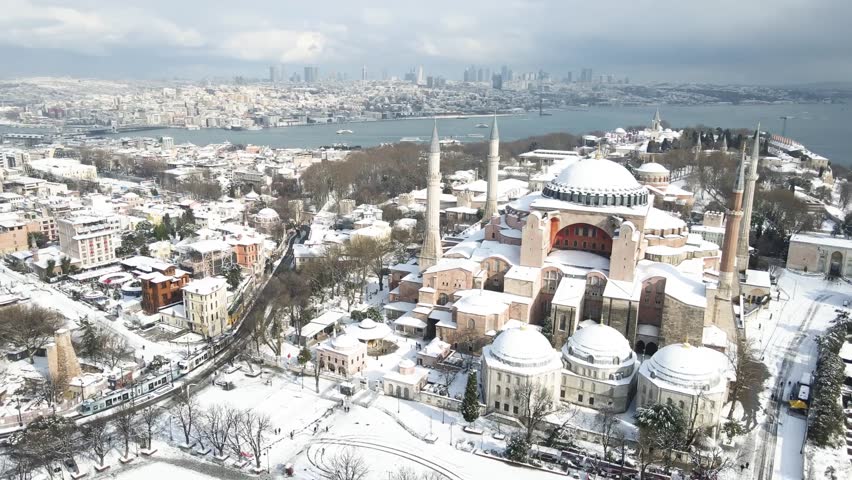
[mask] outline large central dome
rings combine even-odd
[[[639,183],[627,169],[617,163],[604,159],[583,159],[569,165],[552,181],[544,188],[543,195],[547,197],[584,205],[599,206],[630,206],[647,204],[647,189]]]

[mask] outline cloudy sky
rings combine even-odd
[[[51,75],[163,78],[245,75],[267,77],[269,64],[284,64],[287,72],[301,71],[305,64],[319,65],[321,75],[340,70],[356,77],[364,64],[375,79],[383,69],[397,76],[421,64],[427,72],[459,80],[465,65],[474,64],[497,68],[505,63],[516,71],[545,70],[560,75],[589,66],[597,73],[627,74],[635,81],[694,81],[779,84],[852,80],[852,0],[718,0],[711,2],[684,0],[311,0],[0,0],[0,76]]]

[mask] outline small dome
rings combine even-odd
[[[246,199],[255,200],[259,198],[259,194],[258,194],[252,189],[250,192],[245,195],[245,197]]]
[[[410,369],[415,367],[415,363],[412,360],[408,359],[403,359],[399,362],[398,366],[401,370],[404,369]]]
[[[626,134],[626,132],[624,128],[619,127],[615,129],[614,133],[621,135]]]
[[[262,208],[257,214],[258,217],[270,219],[274,219],[279,217],[278,213],[274,210],[270,208]]]
[[[554,351],[549,341],[539,332],[534,328],[523,325],[519,328],[512,328],[501,332],[490,346],[489,350],[490,354],[500,361],[509,365],[519,367],[531,367],[542,366],[552,361],[554,355]]]
[[[350,335],[345,334],[341,334],[332,340],[332,345],[334,349],[341,351],[347,351],[353,349],[358,346],[359,342],[356,338]]]
[[[366,329],[371,329],[376,328],[377,325],[375,321],[369,318],[366,318],[359,322],[359,328]]]
[[[617,359],[619,364],[632,356],[632,350],[626,338],[617,330],[609,326],[595,323],[579,329],[568,339],[563,350],[563,356],[571,356],[590,363],[600,363],[613,364],[613,360]]]
[[[543,196],[582,204],[599,206],[627,204],[631,205],[647,203],[647,191],[624,166],[607,159],[584,159],[575,162],[566,167],[559,175],[544,188]],[[627,197],[632,197],[628,203],[623,200]],[[590,197],[594,197],[598,203],[593,203]]]
[[[661,164],[654,162],[647,162],[640,166],[636,171],[642,173],[665,174],[669,174],[669,170]]]
[[[646,375],[674,386],[703,390],[714,388],[720,384],[729,361],[725,355],[715,350],[701,346],[697,347],[686,343],[678,343],[665,346],[654,354],[649,361],[644,362],[642,370]]]

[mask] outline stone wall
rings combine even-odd
[[[704,308],[685,304],[668,295],[665,297],[660,334],[660,341],[659,348],[668,344],[688,341],[697,345],[701,344],[703,336],[704,318]]]

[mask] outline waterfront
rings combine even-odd
[[[852,164],[848,141],[852,119],[852,108],[845,104],[786,104],[782,105],[733,105],[661,106],[661,117],[675,127],[702,125],[731,128],[754,128],[759,120],[763,130],[780,134],[782,129],[781,116],[791,116],[787,126],[787,136],[801,142],[811,150],[828,158],[836,163],[848,165]],[[109,135],[115,137],[145,136],[150,137],[172,136],[177,143],[189,142],[199,145],[229,141],[233,143],[264,145],[275,147],[316,147],[341,143],[366,147],[396,142],[405,137],[417,137],[428,140],[433,120],[424,118],[355,123],[299,126],[251,131],[233,131],[221,129],[204,129],[193,131],[177,128],[162,129]],[[555,110],[548,116],[540,116],[532,112],[528,115],[499,117],[500,133],[503,142],[554,132],[584,133],[596,130],[607,130],[635,125],[648,125],[655,107],[638,107],[594,107],[582,110]],[[438,124],[441,136],[467,142],[483,141],[483,137],[469,137],[468,135],[487,135],[488,129],[476,128],[476,124],[489,121],[478,116],[460,119],[439,119]],[[341,128],[352,129],[352,134],[339,135],[335,132]]]

